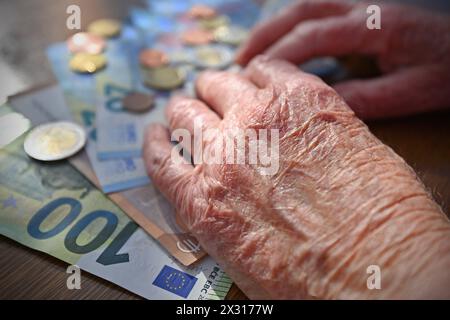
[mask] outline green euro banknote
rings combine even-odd
[[[118,205],[121,209],[170,253],[173,257],[186,266],[191,265],[207,254],[192,235],[178,225],[174,208],[155,187],[152,183],[145,186],[133,188],[118,192],[108,193],[108,198]],[[75,121],[81,123],[81,118],[88,118],[91,113],[88,105],[81,100],[66,92],[63,92],[59,86],[54,85],[33,90],[11,97],[8,102],[15,110],[29,119],[34,126],[51,121]],[[95,154],[95,140],[88,140],[85,150],[70,158],[69,162],[91,182],[100,189],[99,177],[95,175],[95,163],[89,161],[89,155]],[[121,166],[112,166],[107,170],[122,171]],[[89,135],[95,136],[95,131],[86,129]],[[19,128],[15,124],[13,128]]]
[[[75,265],[88,272],[108,280],[141,296],[150,299],[223,299],[231,285],[231,281],[211,257],[207,257],[189,267],[184,266],[175,260],[154,240],[135,223],[117,206],[97,189],[66,161],[50,162],[46,163],[34,160],[27,156],[23,148],[26,132],[0,150],[0,233],[26,246],[49,254],[70,264]],[[7,106],[0,106],[0,115],[13,111]]]

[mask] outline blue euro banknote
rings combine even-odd
[[[103,192],[107,193],[119,191],[148,184],[150,181],[146,173],[144,162],[141,158],[125,158],[108,161],[100,161],[97,156],[97,134],[95,124],[95,104],[97,100],[96,89],[96,75],[87,75],[74,73],[69,68],[70,53],[65,43],[58,43],[49,47],[47,51],[47,55],[55,75],[65,95],[65,100],[74,120],[83,125],[88,134],[88,142],[86,146],[87,153],[100,185]],[[108,46],[114,44],[108,43]]]
[[[131,35],[109,45],[105,53],[109,65],[104,70],[96,75],[96,100],[97,158],[102,161],[114,159],[131,158],[140,158],[143,141],[143,133],[146,125],[154,122],[165,123],[164,114],[164,106],[169,94],[149,89],[142,84],[139,63],[139,53],[143,48],[142,39]],[[155,105],[150,112],[136,114],[123,109],[122,100],[130,92],[138,92],[150,94],[155,97]]]

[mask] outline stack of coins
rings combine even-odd
[[[106,47],[106,39],[115,37],[119,35],[122,27],[120,22],[112,19],[103,19],[92,22],[88,27],[88,32],[80,32],[73,35],[67,40],[67,46],[69,50],[73,55],[69,62],[69,66],[72,71],[80,73],[87,73],[92,74],[104,68],[107,64],[106,57],[102,54]]]

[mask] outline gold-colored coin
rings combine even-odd
[[[212,30],[214,30],[222,26],[226,26],[229,25],[229,21],[230,22],[228,17],[223,15],[222,15],[211,18],[205,19],[201,19],[199,22],[201,27],[205,29]]]
[[[144,83],[148,86],[154,89],[163,90],[171,90],[179,87],[184,84],[186,76],[185,76],[184,72],[180,69],[168,66],[161,66],[161,67],[144,70],[145,80],[144,78]]]
[[[229,26],[221,26],[214,30],[214,37],[215,41],[222,43],[228,44],[233,46],[237,46],[241,44],[248,36],[248,31],[245,29],[241,27],[233,25]]]
[[[203,62],[206,65],[217,65],[221,63],[222,62],[222,58],[220,52],[216,50],[209,48],[202,48],[201,50],[197,50],[196,54],[199,60]]]
[[[211,31],[202,29],[192,29],[184,32],[181,36],[182,42],[187,45],[201,45],[206,44],[212,41],[214,37]]]
[[[91,23],[88,27],[88,32],[100,36],[107,38],[110,38],[118,36],[121,32],[122,26],[121,22],[118,21],[113,19],[101,19]]]
[[[228,67],[233,61],[233,57],[232,52],[228,49],[224,47],[218,47],[204,46],[199,48],[195,51],[195,55],[194,64],[199,68],[209,68],[222,69]]]
[[[83,73],[94,73],[102,69],[106,66],[106,60],[105,56],[100,54],[96,55],[85,53],[76,53],[71,59],[69,63],[70,69],[73,71]]]

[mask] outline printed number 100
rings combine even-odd
[[[65,237],[64,244],[68,251],[78,254],[85,254],[93,251],[99,248],[109,239],[116,229],[118,224],[118,219],[116,215],[108,211],[102,210],[97,210],[87,214],[73,225]],[[29,223],[27,229],[28,233],[34,238],[41,240],[48,239],[60,233],[64,230],[77,219],[82,209],[82,205],[78,200],[71,198],[60,198],[48,203],[34,214]],[[134,222],[129,222],[118,234],[100,255],[96,261],[103,265],[111,265],[130,261],[128,253],[116,254],[128,240],[138,227]],[[77,240],[80,234],[94,221],[101,218],[106,220],[106,223],[102,230],[89,242],[83,245],[77,244]],[[40,227],[45,219],[58,208],[65,205],[70,207],[70,211],[66,215],[58,224],[48,231],[41,231]]]

